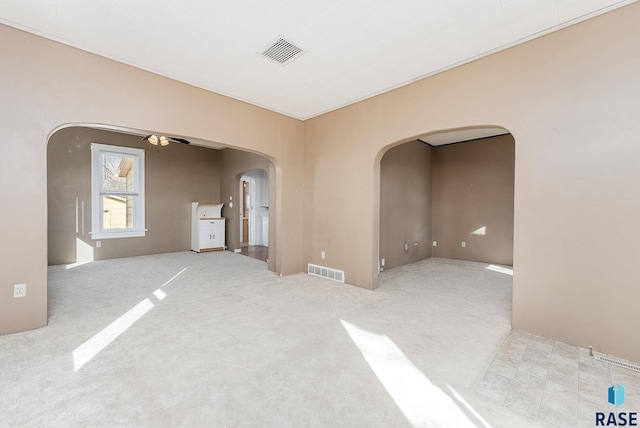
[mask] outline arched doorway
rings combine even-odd
[[[239,179],[239,210],[240,214],[239,225],[239,238],[241,245],[240,253],[266,262],[268,261],[269,234],[269,183],[268,172],[263,169],[254,169],[244,173]]]
[[[480,262],[501,266],[513,266],[513,217],[515,152],[515,140],[508,130],[500,127],[475,127],[428,133],[406,142],[388,147],[380,158],[379,263],[379,272],[433,257]]]
[[[230,184],[248,170],[247,166],[256,164],[274,174],[276,169],[272,161],[261,155],[189,137],[190,144],[170,144],[166,146],[154,146],[142,138],[150,132],[142,130],[124,129],[113,126],[86,124],[75,124],[58,127],[50,134],[47,153],[48,174],[47,181],[48,205],[48,264],[74,266],[96,260],[185,251],[190,250],[191,202],[224,203],[222,214],[227,219],[226,246],[232,251],[237,247],[237,226],[235,220],[237,209],[232,202],[237,201],[237,187]],[[118,239],[94,239],[92,228],[91,143],[96,143],[146,151],[145,164],[146,216],[145,235],[141,237]],[[267,268],[276,271],[276,258],[274,254]],[[271,226],[268,239],[275,239],[275,227]],[[275,188],[269,191],[275,195]]]

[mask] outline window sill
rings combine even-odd
[[[91,239],[95,240],[100,239],[122,238],[141,237],[146,236],[146,229],[142,230],[128,230],[124,231],[122,230],[106,232],[91,232]]]

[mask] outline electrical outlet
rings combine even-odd
[[[405,241],[404,246],[404,251],[407,252],[409,248],[408,244],[409,243]]]
[[[461,242],[461,247],[465,248],[466,246],[466,242],[464,241]]]
[[[15,284],[14,287],[14,298],[26,297],[26,284]]]
[[[100,248],[101,246],[101,241],[96,241],[96,248]]]
[[[385,266],[385,258],[382,258],[381,261],[381,266]]]
[[[433,243],[433,247],[436,247],[437,245],[437,241],[434,240]]]
[[[321,251],[321,259],[325,259],[326,258],[326,254],[325,251]]]

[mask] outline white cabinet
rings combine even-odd
[[[196,252],[219,250],[224,250],[225,244],[225,218],[218,218],[212,219],[204,218],[199,220],[198,233],[198,243],[197,248],[192,248]]]
[[[221,250],[225,250],[225,219],[220,216],[222,204],[205,204],[194,202],[192,206],[191,237],[191,250],[198,252]]]

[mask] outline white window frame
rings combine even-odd
[[[136,237],[146,236],[145,221],[145,175],[144,171],[145,161],[145,151],[142,149],[91,143],[91,174],[92,196],[92,224],[91,239],[102,239]],[[109,153],[133,158],[134,164],[134,191],[114,192],[105,192],[102,187],[103,155]],[[122,229],[104,229],[103,200],[104,195],[134,196],[134,204],[133,227]]]

